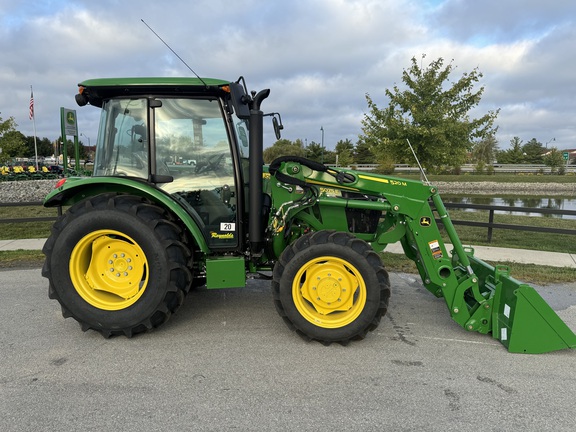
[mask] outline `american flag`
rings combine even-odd
[[[29,106],[29,118],[31,121],[34,117],[34,99],[32,90],[31,89],[31,94]]]

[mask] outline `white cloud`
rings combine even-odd
[[[574,21],[576,6],[572,1],[541,2],[534,0],[523,2],[521,9],[509,2],[490,0],[485,2],[393,0],[329,0],[278,2],[247,0],[232,2],[213,0],[149,2],[104,0],[96,3],[87,0],[70,3],[63,1],[44,1],[34,7],[0,0],[0,53],[0,117],[14,116],[25,135],[33,134],[27,113],[30,84],[34,85],[38,136],[54,139],[59,135],[59,106],[78,109],[79,127],[85,135],[95,138],[98,119],[98,109],[75,107],[74,98],[77,83],[89,77],[191,75],[185,66],[140,22],[142,18],[200,75],[234,80],[243,74],[251,90],[271,87],[271,95],[263,109],[281,112],[286,127],[284,136],[320,141],[320,127],[324,126],[326,146],[333,147],[340,138],[355,140],[360,131],[360,121],[367,108],[364,96],[368,92],[381,106],[385,105],[384,90],[401,81],[402,70],[410,65],[410,58],[425,53],[427,60],[443,57],[457,66],[454,78],[476,67],[484,74],[485,93],[480,109],[484,111],[501,108],[499,138],[501,147],[507,147],[510,136],[547,141],[552,134],[560,148],[576,147],[575,113],[573,69],[576,65]]]

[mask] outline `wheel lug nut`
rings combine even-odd
[[[124,256],[125,258],[125,254],[123,252],[120,256],[123,258]]]
[[[117,272],[116,277],[120,277],[120,273],[118,273]]]
[[[124,276],[128,276],[128,272],[124,272]]]
[[[113,260],[109,260],[108,262],[109,264],[113,264]]]
[[[113,254],[113,257],[116,258],[119,256],[117,254]]]

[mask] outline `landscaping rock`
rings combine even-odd
[[[552,195],[563,196],[576,194],[576,181],[572,183],[509,183],[487,182],[439,182],[433,183],[439,190],[441,194],[453,193],[458,194],[485,194],[490,195],[503,194],[545,196]]]
[[[0,182],[0,200],[2,203],[23,202],[42,202],[46,196],[55,186],[58,181],[56,178],[51,180],[34,180],[12,181],[6,181]]]
[[[527,195],[552,195],[561,196],[576,195],[576,181],[572,183],[508,183],[486,182],[432,182],[439,190],[441,194],[485,194],[489,195],[502,194]],[[54,187],[58,180],[29,180],[27,181],[8,181],[0,182],[0,201],[5,203],[10,202],[38,202],[43,201],[45,197]]]

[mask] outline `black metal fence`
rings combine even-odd
[[[62,213],[62,208],[57,206],[57,214],[52,217],[48,216],[44,216],[24,218],[14,218],[6,219],[0,218],[0,223],[17,223],[32,222],[55,221]],[[38,207],[44,204],[41,202],[20,202],[16,203],[0,203],[0,207],[26,207],[33,206]]]
[[[460,225],[476,227],[487,228],[487,241],[491,243],[494,229],[503,229],[523,231],[541,232],[559,234],[572,235],[576,235],[576,229],[568,229],[544,227],[521,225],[494,223],[494,215],[496,211],[514,212],[523,213],[532,213],[576,216],[576,210],[567,210],[543,208],[534,208],[471,204],[463,203],[444,203],[446,208],[467,209],[484,211],[488,211],[488,222],[457,220],[452,219],[453,225]],[[38,217],[22,218],[0,219],[0,223],[18,223],[29,222],[52,221],[56,220],[58,216],[62,214],[62,209],[57,206],[57,215],[50,217]],[[20,203],[0,203],[0,207],[42,206],[42,202],[22,202]],[[436,221],[441,224],[440,218]]]
[[[576,235],[576,229],[569,229],[531,226],[495,223],[494,216],[496,211],[514,212],[523,213],[533,213],[557,215],[565,215],[576,216],[576,210],[567,210],[543,208],[512,207],[508,206],[487,205],[460,203],[444,203],[446,208],[468,209],[485,211],[489,211],[488,222],[469,221],[459,220],[455,220],[451,218],[454,225],[460,225],[487,228],[487,241],[492,242],[493,229],[505,229],[523,231],[542,232],[560,234]],[[440,224],[440,218],[436,221]]]

